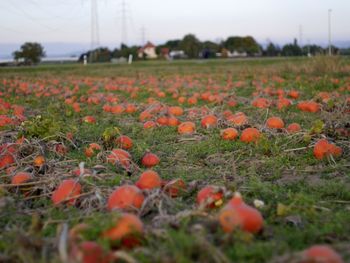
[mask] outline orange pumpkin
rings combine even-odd
[[[142,205],[144,200],[144,197],[142,193],[136,186],[130,185],[125,185],[118,187],[110,196],[107,203],[107,206],[109,210],[118,209],[122,209],[126,210],[133,209],[137,209],[141,208]]]
[[[143,224],[139,217],[128,213],[124,213],[116,220],[115,225],[103,232],[102,236],[106,239],[110,241],[116,243],[116,241],[120,247],[130,248],[134,247],[140,243],[140,237],[143,232]]]
[[[294,90],[291,90],[288,94],[288,96],[292,98],[293,99],[297,99],[299,96],[300,95],[298,91]]]
[[[330,155],[337,157],[341,155],[342,153],[342,149],[339,147],[335,145],[330,143],[325,139],[320,139],[315,145],[313,151],[315,158],[320,160]]]
[[[248,119],[246,115],[242,112],[238,112],[232,115],[228,115],[227,120],[229,122],[236,126],[240,126],[244,125],[248,123]]]
[[[38,157],[37,155],[34,159],[34,166],[39,167],[40,167],[45,164],[46,160],[45,160],[44,156],[40,155]]]
[[[344,262],[339,254],[336,252],[330,247],[326,245],[315,245],[303,251],[302,256],[300,263],[318,263],[316,262],[325,263],[342,263]]]
[[[141,174],[139,179],[138,180],[135,184],[136,186],[142,190],[148,189],[147,190],[158,188],[160,187],[162,182],[160,177],[159,177],[158,173],[152,170],[147,170]]]
[[[255,99],[252,103],[252,106],[259,108],[269,108],[271,104],[271,103],[268,99],[264,98],[259,98]]]
[[[144,129],[150,129],[155,127],[158,125],[153,121],[148,121],[143,124]]]
[[[202,127],[207,129],[210,128],[216,127],[217,125],[218,120],[216,116],[214,115],[208,115],[204,117],[201,121],[201,125]]]
[[[72,248],[70,252],[70,262],[92,263],[109,263],[111,262],[111,258],[109,254],[105,252],[101,246],[97,243],[93,241],[83,241],[83,242],[77,245],[74,243],[71,244]]]
[[[168,118],[166,116],[162,116],[158,118],[157,118],[156,122],[160,125],[163,126],[167,126],[168,124]]]
[[[240,139],[241,141],[247,143],[253,142],[257,142],[260,137],[261,137],[261,133],[255,128],[247,128],[243,130]]]
[[[91,116],[87,116],[83,118],[83,122],[93,124],[97,123],[96,122],[96,121],[95,117]]]
[[[169,117],[168,120],[168,126],[176,127],[177,126],[181,123],[180,122],[176,117]]]
[[[282,119],[278,117],[271,117],[267,119],[266,124],[267,127],[273,129],[280,129],[284,128],[284,123]]]
[[[85,149],[85,156],[89,158],[90,158],[96,154],[96,152],[101,150],[101,146],[96,143],[92,143],[86,148]]]
[[[299,109],[306,112],[310,112],[314,113],[319,111],[320,109],[320,105],[317,103],[313,101],[301,101],[303,102],[299,102],[297,106],[298,108]]]
[[[219,221],[223,231],[230,233],[231,232],[238,228],[244,231],[249,232],[254,234],[260,232],[263,227],[264,220],[260,212],[256,209],[244,203],[240,194],[236,194],[222,210],[219,215]]]
[[[195,132],[195,124],[192,122],[185,122],[181,123],[178,127],[178,133],[181,134],[191,134]]]
[[[149,168],[154,166],[158,164],[160,161],[160,160],[157,155],[156,155],[152,153],[148,152],[143,155],[145,156],[143,156],[141,161],[142,165]]]
[[[122,149],[114,149],[110,152],[112,153],[107,156],[107,161],[110,163],[120,165],[126,169],[128,169],[131,163],[131,155],[126,151]]]
[[[153,117],[153,115],[148,111],[145,111],[141,112],[139,116],[139,120],[143,122],[143,121],[152,119]]]
[[[16,174],[12,177],[11,182],[11,184],[16,185],[20,185],[20,184],[28,182],[31,178],[31,175],[29,173],[25,172],[20,172]]]
[[[203,188],[198,192],[197,197],[197,204],[200,205],[205,205],[205,207],[210,208],[214,208],[222,204],[223,195],[223,191],[220,188],[213,186],[210,185]]]
[[[236,139],[238,135],[238,131],[234,128],[227,128],[223,130],[221,130],[220,134],[222,139],[225,140],[234,140]]]
[[[296,133],[300,131],[301,131],[301,126],[297,123],[293,123],[289,125],[288,124],[287,131],[290,133]]]
[[[132,148],[133,144],[133,142],[131,138],[125,135],[122,135],[118,137],[115,141],[116,145],[121,148],[127,150]]]
[[[176,116],[180,116],[183,115],[183,111],[184,112],[182,108],[178,106],[171,106],[173,107],[169,107],[168,110],[169,114]]]
[[[53,193],[51,199],[54,204],[57,205],[63,202],[66,203],[70,205],[74,205],[76,201],[77,197],[77,196],[81,194],[81,185],[76,181],[72,179],[67,179],[69,180],[64,180],[59,186]]]
[[[178,196],[182,191],[185,191],[186,187],[186,186],[185,182],[181,179],[174,179],[168,182],[164,182],[164,190],[170,197],[174,198]]]
[[[193,97],[188,98],[187,102],[189,103],[187,104],[193,105],[197,104],[197,98],[193,96]]]

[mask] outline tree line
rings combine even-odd
[[[290,43],[280,46],[271,42],[264,47],[257,42],[252,36],[247,36],[243,37],[239,36],[233,36],[229,37],[225,40],[219,42],[207,41],[202,42],[193,34],[189,34],[180,39],[176,39],[167,41],[164,43],[156,46],[156,52],[161,55],[163,49],[174,51],[182,50],[186,54],[186,58],[192,59],[201,58],[217,58],[219,53],[221,57],[227,57],[227,52],[236,52],[245,56],[251,57],[256,56],[265,56],[269,57],[282,56],[311,56],[327,54],[328,49],[315,44],[300,46],[295,38],[292,43]],[[118,58],[122,57],[126,58],[131,54],[134,59],[138,59],[138,51],[140,46],[129,46],[123,44],[118,48],[111,50],[105,47],[96,49],[83,54],[80,58],[81,61],[86,54],[90,59],[91,53],[95,56],[94,61],[101,62],[109,61],[113,58]],[[336,47],[332,46],[332,54],[339,54],[340,50]]]
[[[207,41],[202,42],[193,34],[187,34],[181,39],[169,40],[162,44],[156,46],[156,52],[160,55],[160,59],[165,58],[162,55],[164,50],[173,51],[183,51],[187,58],[191,59],[202,58],[228,57],[234,52],[239,55],[248,56],[266,56],[270,57],[281,56],[305,56],[309,55],[314,56],[328,53],[328,49],[315,44],[300,46],[296,39],[291,43],[280,46],[271,42],[264,47],[257,42],[252,36],[231,36],[226,39],[219,42]],[[130,46],[121,43],[121,46],[112,50],[106,47],[100,47],[81,54],[78,61],[83,61],[86,55],[88,62],[108,62],[115,58],[128,58],[131,54],[135,60],[139,59],[138,52],[141,47],[136,45]],[[16,60],[22,59],[27,64],[37,64],[45,54],[43,47],[38,43],[26,43],[22,45],[20,50],[14,52],[13,55]],[[332,54],[339,54],[341,51],[336,47],[332,46]],[[350,54],[349,49],[341,50],[342,54]]]

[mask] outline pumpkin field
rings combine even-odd
[[[0,262],[77,262],[89,263],[184,262],[325,263],[350,262],[350,58],[315,57],[295,59],[265,59],[156,62],[140,62],[130,65],[97,64],[84,66],[76,64],[0,69]]]

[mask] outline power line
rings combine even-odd
[[[72,11],[67,14],[70,16],[66,17],[67,13],[64,14],[64,16],[60,15],[59,15],[56,13],[52,12],[52,9],[56,10],[58,9],[54,6],[45,4],[45,6],[48,8],[43,7],[37,2],[33,0],[26,0],[30,3],[34,6],[35,6],[36,10],[39,10],[41,14],[46,14],[50,16],[48,17],[42,18],[41,16],[40,20],[49,20],[62,19],[66,21],[68,19],[77,19],[77,17],[75,14],[72,18],[72,15],[77,13],[77,12],[80,8],[76,4],[76,8],[70,8],[70,11]],[[72,2],[70,5],[71,6]]]
[[[10,5],[14,8],[16,9],[14,10],[18,10],[22,13],[19,15],[23,16],[28,19],[35,23],[48,29],[52,30],[52,28],[43,23],[42,23],[36,18],[31,16],[31,14],[30,14],[26,11],[19,6],[21,5],[13,5],[15,4],[11,1],[9,1]]]
[[[27,19],[35,24],[45,28],[47,30],[39,32],[36,32],[36,34],[47,34],[54,33],[63,29],[66,29],[67,25],[72,23],[68,21],[70,21],[74,19],[86,17],[85,16],[84,14],[77,15],[79,10],[81,10],[81,7],[80,9],[76,8],[74,9],[70,9],[73,10],[69,13],[69,17],[61,17],[57,16],[49,18],[44,17],[46,18],[35,16],[33,15],[31,10],[25,9],[21,7],[15,6],[15,2],[7,1],[11,5],[6,7],[3,6],[2,9],[12,13],[23,18]],[[63,22],[65,23],[59,23],[59,25],[55,25],[51,26],[47,25],[48,24],[40,21],[45,20],[52,20],[60,18],[65,21]],[[38,3],[33,1],[33,0],[28,1],[37,7],[39,7]],[[40,13],[48,13],[46,9],[45,9],[41,8],[37,8],[41,10]],[[19,30],[13,30],[11,29],[11,31],[15,31],[19,32]],[[24,31],[20,33],[24,33],[26,31]]]
[[[0,27],[0,28],[12,33],[17,34],[21,34],[24,32],[22,31],[18,31],[15,29],[10,28],[2,26],[1,24]]]
[[[57,15],[50,12],[48,12],[48,10],[43,9],[40,4],[39,4],[36,2],[32,0],[26,0],[33,5],[34,5],[37,10],[41,10],[41,13],[47,13],[49,16],[49,18],[45,18],[45,20],[49,19],[50,20],[52,19],[63,18],[58,16]]]

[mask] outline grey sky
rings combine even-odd
[[[141,44],[141,26],[146,27],[146,38],[156,43],[162,42],[169,39],[180,38],[187,33],[194,33],[202,40],[217,40],[232,35],[253,35],[262,45],[269,39],[274,42],[283,43],[290,41],[295,37],[299,37],[299,25],[302,25],[304,42],[326,43],[328,35],[327,28],[327,9],[332,8],[333,41],[350,41],[350,0],[206,0],[179,0],[175,1],[159,0],[125,0],[127,4],[128,28],[128,44]],[[90,0],[0,0],[0,43],[21,43],[25,41],[79,43],[88,45],[90,41]],[[99,7],[100,43],[108,46],[119,45],[121,38],[121,0],[97,0]]]

